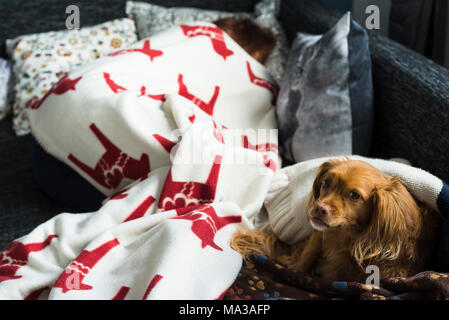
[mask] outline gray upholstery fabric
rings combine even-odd
[[[445,65],[445,55],[448,54],[445,47],[449,34],[448,25],[449,27],[449,2],[446,0],[396,0],[391,3],[389,34],[390,38],[428,57],[441,65]]]
[[[2,185],[0,191],[0,250],[11,241],[26,234],[38,225],[44,222],[59,213],[68,210],[47,198],[43,192],[41,192],[34,179],[32,169],[31,160],[31,136],[17,137],[12,130],[10,117],[0,121],[0,180]]]
[[[373,100],[372,96],[371,63],[366,32],[347,13],[336,24],[322,36],[298,33],[293,42],[277,103],[276,111],[283,154],[289,160],[297,162],[326,156],[355,154],[367,155],[371,141],[372,115]]]

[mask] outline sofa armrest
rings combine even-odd
[[[422,168],[434,174],[444,180],[449,182],[449,169],[446,152],[449,148],[449,71],[417,53],[379,34],[370,32],[370,48],[371,52],[375,103],[374,109],[375,115],[374,130],[370,156],[383,158],[402,157],[410,161],[414,166]],[[325,32],[335,24],[342,15],[339,11],[326,7],[317,0],[283,0],[281,7],[281,19],[289,40],[293,40],[298,31],[316,34]]]
[[[371,35],[371,49],[374,74],[373,74],[375,97],[375,121],[373,141],[371,151],[372,155],[386,158],[393,157],[402,157],[411,161],[413,165],[431,172],[445,181],[449,181],[449,174],[448,157],[446,153],[449,149],[449,70],[391,40],[381,36]]]

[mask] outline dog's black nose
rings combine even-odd
[[[329,211],[328,211],[329,209],[325,206],[321,205],[317,205],[315,209],[315,214],[316,212],[317,217],[323,217],[327,215],[328,215]]]

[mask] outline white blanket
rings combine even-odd
[[[138,42],[133,48],[122,50],[72,71],[50,90],[44,98],[32,106],[28,113],[33,135],[46,151],[70,166],[106,195],[111,195],[147,173],[170,163],[168,150],[180,134],[177,130],[185,127],[198,119],[207,118],[220,131],[228,129],[251,130],[250,144],[269,142],[269,138],[257,137],[256,129],[271,129],[277,127],[271,102],[278,90],[266,69],[216,26],[209,23],[198,23],[173,28]],[[240,138],[245,134],[242,130]]]
[[[271,102],[276,91],[266,70],[220,30],[211,24],[199,23],[194,25],[177,27],[140,42],[130,49],[121,51],[71,72],[52,88],[43,101],[33,105],[29,113],[33,135],[48,152],[68,164],[109,197],[99,211],[82,214],[63,213],[41,225],[0,252],[0,299],[219,299],[236,277],[242,262],[240,255],[230,248],[229,240],[236,227],[243,224],[251,227],[252,219],[260,210],[274,172],[279,167],[276,135],[271,135],[264,130],[259,135],[242,129],[275,129],[275,121]]]

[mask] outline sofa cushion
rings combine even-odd
[[[336,25],[323,35],[314,35],[298,33],[291,50],[277,103],[277,116],[283,155],[287,160],[297,162],[330,155],[348,155],[352,154],[367,155],[370,147],[373,116],[373,96],[371,66],[368,38],[365,30],[352,20],[350,13],[346,13]]]

